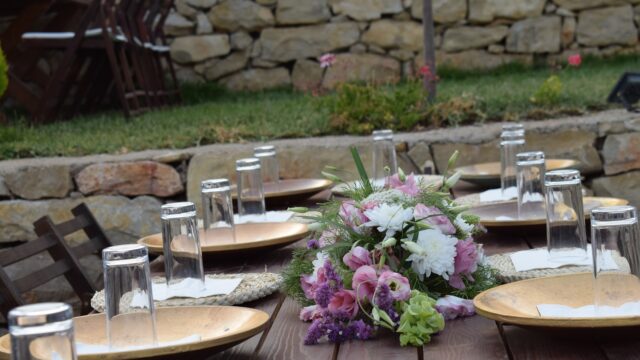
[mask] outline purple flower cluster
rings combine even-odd
[[[375,298],[375,305],[380,309],[386,312],[394,323],[398,322],[400,317],[393,305],[394,300],[389,286],[383,283],[378,285]]]
[[[335,343],[353,340],[366,340],[372,337],[375,329],[374,327],[367,324],[361,320],[350,321],[348,314],[335,313],[331,313],[327,311],[323,316],[314,320],[311,324],[303,342],[307,345],[317,344],[323,336],[327,336],[328,340]]]

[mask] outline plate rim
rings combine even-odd
[[[495,228],[500,228],[524,226],[533,226],[542,225],[546,224],[546,218],[541,219],[521,220],[518,219],[506,221],[504,220],[484,220],[480,219],[480,224],[486,227]],[[615,205],[625,205],[629,204],[629,201],[625,199],[613,197],[586,196],[582,199],[600,199],[613,202],[612,206]],[[471,211],[475,208],[490,206],[494,206],[501,203],[490,203],[483,205],[473,206],[467,211]],[[585,219],[589,219],[590,215],[589,212],[585,212]],[[513,200],[509,200],[508,202],[513,202]]]
[[[245,226],[253,224],[264,224],[268,225],[279,224],[294,224],[301,227],[301,231],[285,236],[281,236],[277,238],[251,242],[247,243],[237,243],[217,245],[213,245],[201,246],[201,250],[203,254],[209,254],[250,250],[279,245],[285,245],[296,241],[302,239],[307,236],[310,232],[308,225],[303,223],[289,221],[285,222],[273,222],[253,223],[239,224],[235,226]],[[157,246],[149,244],[146,240],[152,237],[162,236],[162,233],[157,233],[148,235],[137,240],[137,243],[144,246],[152,253],[159,254],[163,254],[163,250],[162,246]]]
[[[486,307],[482,306],[481,300],[489,295],[497,289],[511,286],[525,282],[537,282],[564,277],[591,276],[591,272],[582,272],[580,273],[555,275],[522,280],[501,285],[484,291],[474,297],[473,302],[477,313],[482,316],[489,319],[514,325],[542,327],[569,328],[600,328],[621,327],[640,326],[640,315],[628,317],[577,318],[539,317],[507,315],[489,311]]]
[[[461,172],[460,180],[499,180],[501,174],[477,174]],[[555,168],[553,169],[564,169],[570,167],[577,166],[581,162],[574,159],[560,159],[552,158],[550,159],[546,159],[546,161],[566,161],[570,163],[566,166]],[[475,164],[466,165],[457,167],[453,169],[453,172],[476,166],[491,164],[499,164],[499,162],[494,161],[492,162],[487,162]]]
[[[167,345],[165,346],[128,351],[124,351],[78,355],[78,360],[88,360],[109,359],[113,360],[120,359],[143,358],[171,355],[218,347],[249,339],[264,330],[271,317],[269,314],[261,310],[247,307],[238,306],[216,305],[203,305],[199,306],[169,307],[158,307],[156,311],[161,311],[161,309],[169,309],[172,311],[178,311],[188,308],[225,308],[251,312],[258,316],[259,325],[227,336],[180,344]],[[10,351],[0,345],[0,353],[4,359],[10,358]],[[106,315],[103,313],[78,316],[73,318],[102,317]],[[0,338],[0,344],[3,338],[10,337],[10,334],[6,334]]]
[[[299,179],[281,179],[280,181],[300,182],[305,181],[313,180],[314,181],[319,181],[319,184],[315,186],[296,190],[285,191],[267,192],[265,190],[265,199],[275,199],[284,197],[295,196],[305,194],[314,194],[324,190],[332,187],[333,183],[331,180],[319,178],[301,178]],[[232,199],[236,199],[237,197],[235,190],[231,192]]]

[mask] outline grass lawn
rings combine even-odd
[[[255,93],[229,93],[211,84],[185,86],[183,90],[184,106],[153,112],[128,120],[124,119],[119,112],[104,113],[36,127],[27,126],[22,116],[9,114],[10,126],[0,126],[0,158],[7,158],[125,152],[156,148],[181,148],[219,142],[233,142],[279,138],[313,136],[337,133],[331,126],[331,115],[327,109],[321,107],[317,98],[285,89]],[[486,116],[486,121],[549,117],[563,113],[573,113],[607,108],[606,97],[622,72],[640,70],[640,56],[626,56],[607,60],[585,59],[581,67],[576,69],[555,70],[548,67],[524,68],[520,66],[508,66],[491,72],[475,73],[444,70],[439,72],[438,103],[461,96],[464,92],[478,98],[478,106]],[[557,74],[563,85],[559,101],[552,105],[533,104],[530,99],[543,82],[552,74]],[[430,128],[429,118],[420,123],[421,128]],[[398,87],[409,86],[401,83]]]

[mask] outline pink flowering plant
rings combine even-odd
[[[312,217],[314,233],[306,248],[295,251],[293,260],[284,273],[286,291],[303,305],[300,315],[301,320],[311,322],[305,340],[305,344],[315,344],[321,341],[339,342],[370,339],[384,329],[397,333],[401,345],[422,346],[430,341],[431,336],[443,330],[445,321],[475,314],[472,299],[477,293],[495,285],[495,278],[491,269],[483,263],[482,247],[474,242],[473,237],[483,231],[475,217],[464,213],[466,208],[455,203],[450,197],[448,190],[459,178],[458,173],[445,178],[438,184],[425,184],[412,174],[407,176],[401,171],[386,178],[383,186],[374,186],[368,178],[356,149],[351,149],[361,179],[348,193],[348,199],[332,201],[321,206],[321,215]],[[449,161],[449,169],[455,164],[456,152]],[[334,180],[340,180],[336,175],[327,174]],[[308,209],[291,209],[302,213]]]

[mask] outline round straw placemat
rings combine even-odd
[[[488,264],[498,272],[498,280],[507,283],[528,279],[559,275],[589,272],[593,271],[591,266],[565,266],[553,269],[537,269],[520,272],[516,271],[508,252],[507,254],[498,254],[487,257]],[[630,273],[630,266],[626,259],[618,255],[612,254],[613,259],[619,267],[619,271],[626,273]]]
[[[191,306],[214,305],[237,305],[253,301],[270,295],[277,291],[281,286],[283,282],[282,276],[278,274],[265,272],[264,273],[227,274],[205,275],[210,278],[235,278],[242,277],[243,279],[233,292],[227,295],[217,295],[199,298],[172,298],[162,301],[155,301],[155,306]],[[95,293],[91,301],[91,305],[97,312],[104,312],[104,289]],[[163,277],[154,277],[153,281],[159,283],[166,281]]]

